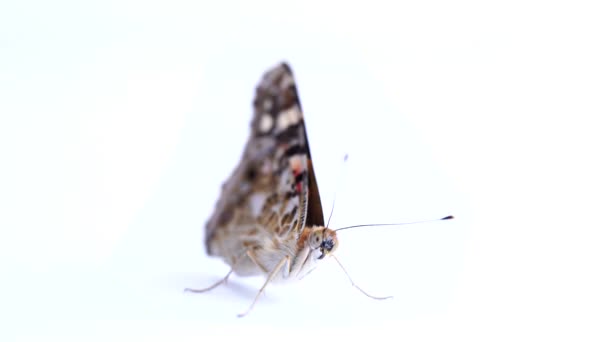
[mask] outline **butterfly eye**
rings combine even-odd
[[[334,247],[334,243],[333,239],[329,238],[323,241],[320,247],[328,252],[330,252]]]

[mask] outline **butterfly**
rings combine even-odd
[[[242,276],[264,275],[266,280],[247,311],[238,316],[243,316],[251,310],[263,291],[270,282],[299,279],[312,271],[318,261],[333,255],[338,246],[336,231],[326,227],[303,116],[293,73],[288,64],[281,63],[266,72],[257,86],[253,103],[254,114],[250,126],[250,134],[240,161],[228,180],[224,183],[213,213],[204,228],[204,242],[208,255],[220,258],[231,267],[230,272],[221,280],[206,289],[185,289],[191,292],[206,292],[227,281],[232,273]],[[376,297],[369,295],[359,288],[364,293],[372,298],[384,299],[389,297]]]

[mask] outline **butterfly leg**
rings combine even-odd
[[[332,256],[346,275],[351,282],[351,285],[358,289],[360,292],[370,298],[378,300],[383,300],[387,299],[392,298],[392,296],[388,296],[382,297],[374,296],[369,294],[357,285],[356,284],[352,279],[344,267],[340,262],[335,255],[332,255]]]
[[[289,272],[290,256],[285,256],[275,267],[272,271],[268,276],[264,284],[260,289],[257,294],[249,308],[245,312],[238,315],[238,317],[243,317],[251,311],[266,287],[274,278],[281,270],[284,267],[286,267],[285,271],[287,275]]]
[[[201,293],[209,291],[213,289],[222,284],[226,284],[229,277],[233,272],[233,269],[231,268],[227,275],[217,282],[210,286],[206,288],[201,289],[185,288],[184,291],[186,292]]]
[[[226,284],[230,276],[234,271],[234,265],[230,270],[227,275],[217,282],[210,286],[206,288],[201,289],[185,288],[184,291],[186,292],[201,293],[209,291],[217,287],[222,284]],[[244,256],[249,254],[243,254],[242,256],[238,258],[234,264],[235,265],[242,260]]]
[[[250,250],[247,250],[246,254],[250,259],[263,273],[268,274],[269,272],[257,259],[253,250],[249,249]]]

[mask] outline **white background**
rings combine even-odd
[[[466,1],[374,2],[196,1],[16,1],[0,4],[0,267],[0,340],[188,340],[298,340],[401,337],[411,341],[606,340],[608,317],[606,211],[608,203],[606,115],[608,111],[608,13],[600,2],[534,1]],[[254,87],[263,72],[281,60],[289,61],[296,75],[326,216],[337,190],[337,206],[331,226],[426,219],[453,214],[458,220],[414,226],[352,230],[341,233],[337,255],[360,286],[375,294],[396,296],[392,301],[374,301],[359,294],[331,259],[299,283],[271,286],[248,318],[236,318],[249,304],[264,279],[235,277],[227,286],[203,295],[183,294],[184,286],[206,286],[224,275],[228,266],[203,254],[202,226],[211,213],[222,183],[239,159],[248,131]],[[342,167],[342,154],[349,153],[350,161]]]

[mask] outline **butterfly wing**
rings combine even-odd
[[[231,265],[249,248],[263,245],[264,239],[275,237],[284,237],[295,232],[297,237],[305,225],[324,225],[320,196],[315,177],[300,104],[292,71],[287,64],[282,63],[265,73],[257,88],[254,103],[254,115],[251,125],[251,132],[240,162],[230,177],[224,184],[214,212],[205,227],[205,241],[208,253],[224,257]]]

